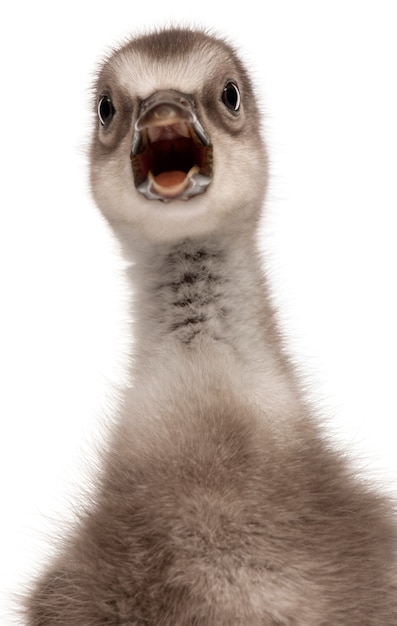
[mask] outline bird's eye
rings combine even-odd
[[[241,102],[240,92],[238,87],[236,83],[232,81],[228,81],[225,86],[223,90],[222,96],[222,100],[225,105],[232,113],[236,113],[239,111]]]
[[[111,100],[109,96],[104,95],[101,96],[99,101],[97,110],[99,119],[102,126],[109,126],[113,118],[115,113],[115,109]]]

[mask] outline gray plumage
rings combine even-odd
[[[109,449],[104,454],[98,485],[77,529],[33,589],[26,603],[27,626],[397,626],[396,528],[392,503],[354,476],[344,458],[328,443],[306,403],[295,373],[282,347],[256,246],[257,228],[266,189],[266,151],[261,139],[259,114],[251,81],[231,46],[202,32],[172,29],[136,38],[109,57],[99,72],[95,92],[96,119],[91,150],[91,181],[95,200],[117,236],[129,265],[128,276],[134,290],[132,309],[136,339],[131,376],[134,384],[125,391]]]

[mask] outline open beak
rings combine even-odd
[[[155,93],[141,103],[138,118],[135,124],[131,153],[131,160],[136,190],[150,200],[160,200],[165,202],[177,199],[185,200],[205,192],[212,179],[212,146],[208,137],[197,117],[193,97],[173,90],[162,90]]]

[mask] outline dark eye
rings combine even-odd
[[[235,113],[239,112],[241,100],[240,93],[239,89],[236,83],[232,81],[228,81],[225,86],[223,90],[222,96],[222,100],[225,105],[231,112]]]
[[[104,126],[108,126],[111,122],[113,118],[115,113],[115,109],[109,96],[104,95],[100,97],[97,110],[100,123]]]

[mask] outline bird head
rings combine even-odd
[[[91,151],[91,182],[93,194],[100,209],[117,233],[123,236],[129,233],[154,241],[172,241],[206,235],[228,227],[241,228],[254,221],[260,212],[266,183],[266,155],[261,136],[258,107],[251,83],[245,70],[234,50],[223,41],[198,31],[170,29],[135,38],[111,54],[101,67],[96,81],[94,101],[95,120]]]

